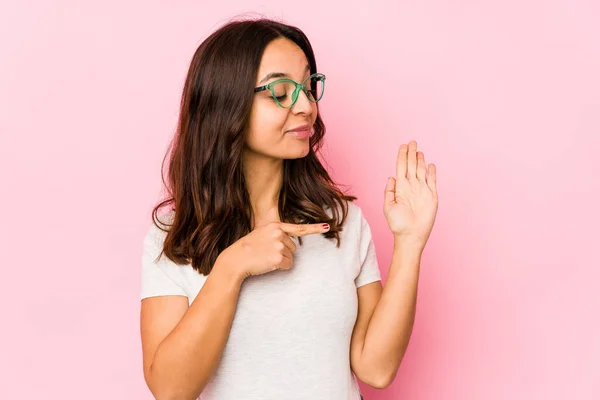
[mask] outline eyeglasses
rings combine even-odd
[[[301,83],[298,83],[293,80],[286,78],[282,78],[269,83],[269,84],[258,87],[254,89],[255,93],[268,89],[277,104],[283,108],[290,108],[296,103],[301,89],[305,93],[310,102],[316,103],[322,98],[325,84],[325,74],[316,73],[311,75]]]

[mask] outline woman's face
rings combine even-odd
[[[246,138],[246,146],[252,152],[272,158],[283,159],[289,159],[305,157],[309,152],[309,138],[301,132],[293,133],[289,131],[305,125],[311,133],[317,116],[317,107],[315,103],[309,101],[304,91],[300,91],[296,102],[292,107],[286,108],[279,107],[268,89],[255,93],[250,118],[249,128]],[[299,83],[303,82],[310,74],[307,58],[301,48],[291,41],[284,38],[277,38],[267,45],[263,54],[255,87],[265,85],[283,77],[289,78]],[[269,75],[276,73],[280,75],[266,79]]]

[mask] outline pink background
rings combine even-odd
[[[252,10],[302,27],[313,43],[320,70],[329,77],[322,109],[328,130],[325,156],[337,181],[351,186],[371,224],[383,275],[387,276],[392,241],[381,209],[386,176],[393,174],[397,147],[413,138],[438,169],[440,204],[436,225],[422,260],[417,319],[410,345],[394,384],[381,392],[362,385],[366,400],[403,399],[600,399],[599,203],[600,9],[597,1],[438,1],[251,2],[67,1],[4,1],[0,6],[0,149],[3,215],[1,301],[4,322],[0,331],[0,397],[7,399],[151,399],[142,374],[139,328],[139,299],[142,237],[150,223],[150,209],[160,196],[160,162],[175,127],[182,84],[190,58],[201,40],[229,18]]]

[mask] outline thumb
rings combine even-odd
[[[386,204],[393,203],[395,200],[395,191],[396,181],[393,177],[389,177],[387,181],[387,182],[384,195],[384,200]]]

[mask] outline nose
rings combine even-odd
[[[308,97],[304,90],[300,90],[300,92],[296,101],[292,108],[292,112],[296,114],[305,113],[303,114],[308,114],[312,113],[313,109],[313,103],[309,101]]]

